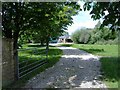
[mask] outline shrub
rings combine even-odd
[[[110,44],[110,45],[114,44],[118,44],[118,39],[117,38],[113,40],[101,40],[96,42],[95,44],[102,44],[100,45],[105,44]]]
[[[88,44],[118,44],[118,31],[115,31],[113,32],[109,29],[105,27],[101,29],[97,28],[95,28],[91,30],[85,29],[78,30],[73,33],[72,35],[72,39],[74,43],[86,44],[90,43]]]
[[[90,32],[86,30],[79,30],[75,31],[72,35],[72,37],[71,37],[74,43],[78,43],[87,44],[89,42],[90,38]]]
[[[76,31],[72,34],[71,38],[73,42],[78,44],[79,43],[79,39],[80,31],[78,31],[80,30]]]

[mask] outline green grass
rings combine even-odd
[[[45,64],[39,68],[35,70],[31,73],[23,77],[17,81],[12,85],[8,86],[14,88],[19,88],[25,85],[26,82],[33,77],[38,74],[42,72],[43,71],[44,71],[48,68],[53,66],[56,62],[58,62],[62,54],[62,50],[59,49],[55,47],[50,47],[48,54],[48,60],[47,58],[48,62],[49,63]],[[22,49],[19,50],[19,62],[23,62],[22,61],[30,59],[31,62],[27,63],[29,64],[34,62],[38,60],[41,60],[41,58],[45,58],[46,56],[45,57],[45,52],[41,53],[40,52],[45,50],[45,47],[42,47],[38,45],[24,45]],[[27,65],[23,63],[22,66],[23,66]],[[35,49],[36,53],[33,52]],[[30,49],[28,50],[25,49]]]
[[[118,79],[119,81],[118,73],[119,73],[118,71],[120,67],[118,67],[118,45],[102,45],[90,44],[92,45],[86,44],[62,44],[62,46],[68,46],[80,49],[80,50],[84,50],[95,55],[102,56],[104,56],[100,59],[101,65],[101,71],[104,72],[103,77],[103,79],[102,79],[109,88],[118,88]]]
[[[77,44],[73,44],[72,47],[78,48],[82,50],[84,50],[91,53],[95,55],[104,56],[118,56],[118,45],[89,45],[79,44],[81,45]]]
[[[62,44],[62,46],[69,46],[77,48],[81,50],[84,50],[95,55],[104,56],[118,56],[118,45],[102,45],[90,44],[92,45],[86,44]]]
[[[102,67],[101,66],[101,70],[104,72],[103,77],[104,75],[103,80],[106,84],[108,86],[111,88],[118,88],[118,78],[119,80],[118,73],[118,58],[116,57],[104,57],[100,59]]]

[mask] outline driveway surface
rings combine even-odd
[[[106,85],[102,83],[99,79],[101,77],[100,68],[101,65],[100,64],[99,57],[98,57],[86,52],[85,51],[70,47],[57,47],[62,50],[63,50],[63,55],[59,61],[52,67],[37,75],[30,80],[28,82],[25,86],[24,88],[61,88],[65,89],[66,88],[70,88],[71,90],[76,89],[74,90],[81,88],[100,88],[105,89],[106,87]]]

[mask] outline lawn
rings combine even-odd
[[[55,47],[51,46],[50,47],[48,53],[47,63],[35,70],[29,74],[23,77],[16,82],[11,86],[10,84],[10,87],[16,88],[20,88],[20,87],[24,86],[27,81],[36,75],[50,67],[52,67],[55,63],[59,61],[59,57],[60,58],[62,54],[62,50],[59,49]],[[37,61],[39,61],[46,58],[46,52],[43,51],[45,51],[45,47],[42,47],[38,45],[29,45],[25,44],[27,45],[23,45],[23,48],[18,50],[19,62],[24,62],[22,61],[28,60],[29,62],[27,64],[28,65]],[[26,65],[25,63],[23,63],[19,66],[22,67]],[[20,72],[21,72],[25,69],[21,69]],[[31,67],[33,67],[32,65]]]
[[[80,49],[80,50],[84,50],[95,55],[102,56],[104,56],[100,59],[101,65],[101,71],[105,73],[103,73],[103,79],[102,77],[103,82],[105,82],[108,87],[111,88],[118,88],[118,78],[119,80],[118,73],[119,73],[118,70],[119,66],[118,68],[118,45],[99,45],[93,44],[95,45],[91,44],[93,45],[85,44],[62,44],[62,46],[69,46]]]
[[[95,55],[103,56],[107,56],[116,57],[118,56],[118,45],[103,45],[89,44],[91,45],[87,44],[60,44],[63,46],[69,46],[80,49],[80,50],[84,50]]]

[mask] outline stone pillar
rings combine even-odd
[[[0,13],[0,90],[2,89],[2,15]],[[2,2],[0,2],[0,12],[2,12]]]
[[[4,39],[6,38],[2,39],[2,85],[3,87],[8,85],[14,82],[15,78],[15,61],[13,59],[13,40],[9,39]]]
[[[2,89],[2,39],[0,35],[0,90]],[[0,33],[1,33],[1,32],[0,31]]]

